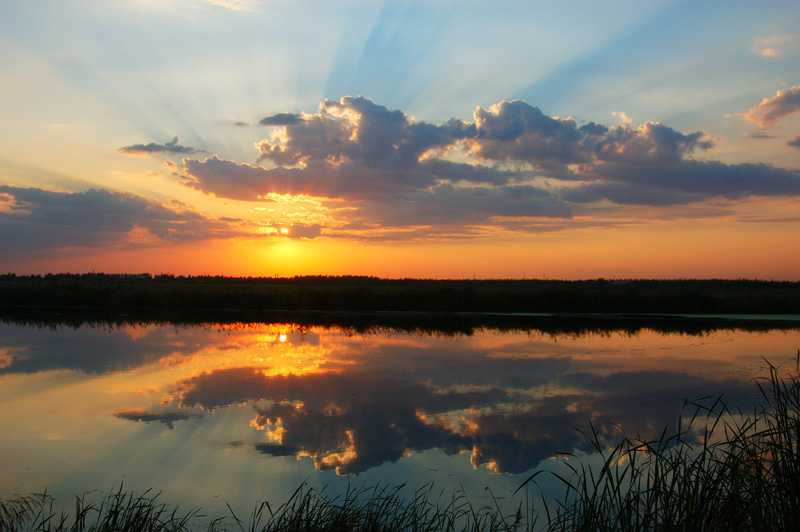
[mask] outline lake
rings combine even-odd
[[[430,484],[448,494],[461,487],[479,504],[493,495],[502,501],[513,501],[512,492],[535,470],[559,467],[558,452],[592,450],[580,431],[590,422],[614,439],[622,428],[627,434],[654,437],[678,418],[685,401],[725,395],[732,406],[750,410],[760,394],[752,379],[768,375],[767,362],[793,370],[800,341],[799,323],[718,321],[724,325],[698,326],[698,319],[671,320],[669,327],[612,323],[582,327],[554,327],[552,316],[547,326],[443,328],[348,327],[250,322],[181,324],[136,322],[39,322],[8,320],[0,324],[0,457],[0,498],[45,490],[68,508],[77,494],[107,492],[119,486],[139,492],[152,488],[168,503],[214,515],[227,514],[226,502],[244,516],[263,500],[281,504],[303,483],[336,495],[350,486],[407,483],[411,491]]]

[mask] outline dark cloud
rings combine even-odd
[[[592,203],[607,200],[620,205],[644,205],[657,206],[680,205],[704,199],[702,195],[670,190],[652,186],[645,186],[627,183],[605,183],[588,184],[580,187],[572,187],[563,189],[560,195],[566,201],[576,203]]]
[[[695,375],[672,371],[652,371],[628,372],[624,371],[601,375],[594,373],[566,373],[558,379],[563,386],[572,386],[584,391],[586,399],[580,399],[572,406],[591,412],[594,420],[599,423],[617,423],[633,435],[648,438],[656,437],[663,428],[676,422],[679,408],[687,401],[691,403],[710,405],[718,398],[724,397],[728,408],[732,411],[751,408],[758,391],[755,383],[728,379],[712,380]],[[671,409],[665,409],[663,405],[671,405]]]
[[[517,175],[466,164],[447,164],[442,161],[422,157],[430,151],[452,149],[453,143],[469,134],[470,127],[454,120],[440,126],[412,121],[400,111],[391,111],[366,99],[345,97],[339,102],[323,102],[318,113],[296,120],[288,120],[282,114],[272,121],[285,125],[285,135],[279,138],[264,139],[257,144],[261,161],[266,161],[278,167],[270,169],[221,160],[215,156],[204,160],[184,159],[185,185],[222,197],[255,200],[270,193],[315,195],[328,198],[363,199],[405,191],[422,191],[444,180],[479,184],[492,183],[505,183]]]
[[[125,154],[136,155],[155,153],[162,153],[187,154],[196,153],[194,148],[182,146],[178,144],[178,137],[174,137],[171,141],[164,144],[148,143],[150,144],[137,144],[125,147],[119,148],[119,151]]]
[[[799,135],[794,138],[788,141],[787,140],[787,145],[790,146],[800,148],[800,135]]]
[[[750,196],[792,196],[800,194],[800,172],[780,168],[765,164],[752,164],[748,163],[729,165],[714,161],[683,160],[671,165],[667,164],[643,168],[637,165],[610,163],[596,165],[592,169],[592,176],[598,183],[560,190],[561,198],[571,202],[590,202],[605,199],[621,204],[662,205],[679,205],[716,197],[735,199]]]
[[[775,97],[771,98],[765,98],[757,105],[750,109],[745,116],[747,120],[756,124],[763,128],[770,128],[777,124],[780,119],[795,113],[800,112],[800,85],[784,90],[778,91]]]
[[[152,413],[141,410],[125,410],[116,412],[115,411],[114,416],[123,419],[138,422],[150,423],[157,422],[165,424],[169,429],[173,429],[175,421],[187,420],[194,418],[201,418],[202,414],[186,412],[166,412]]]
[[[338,474],[359,473],[387,462],[397,461],[410,451],[438,448],[450,454],[482,448],[481,454],[500,464],[501,471],[519,472],[534,466],[539,460],[555,453],[554,446],[541,445],[547,438],[540,424],[536,435],[523,446],[513,437],[506,443],[496,441],[504,436],[496,434],[497,430],[484,431],[451,426],[437,416],[454,410],[479,409],[523,400],[508,391],[496,388],[479,391],[455,392],[436,392],[427,387],[389,377],[361,372],[278,376],[270,377],[255,369],[241,368],[215,371],[183,382],[182,404],[216,408],[246,401],[258,401],[254,425],[264,427],[281,425],[281,442],[256,445],[258,451],[275,456],[299,455],[310,456],[318,469],[335,469]],[[578,439],[570,424],[574,417],[561,415],[560,431],[572,434],[570,440]],[[500,456],[513,456],[508,462],[511,469],[507,469]],[[564,410],[545,407],[555,416]],[[521,419],[509,419],[506,429]],[[535,455],[528,452],[540,445]],[[564,444],[564,437],[552,438]],[[260,406],[265,399],[269,406]],[[524,451],[528,458],[519,457]]]
[[[471,428],[465,432],[474,442],[470,459],[474,467],[486,466],[499,473],[519,474],[535,468],[543,460],[551,458],[561,452],[578,450],[590,451],[590,444],[575,428],[586,424],[585,413],[571,407],[576,397],[567,395],[565,396],[543,398],[526,408],[511,412],[496,411],[477,415],[472,421]]]
[[[422,239],[465,239],[485,236],[487,231],[536,232],[568,226],[574,215],[602,202],[618,205],[676,206],[705,202],[716,198],[737,199],[755,196],[800,196],[800,172],[763,164],[727,164],[711,160],[698,160],[696,156],[713,148],[712,139],[701,131],[685,133],[653,121],[637,126],[594,123],[580,125],[575,119],[552,117],[523,101],[502,102],[489,108],[477,107],[471,123],[454,118],[437,124],[422,122],[361,97],[345,97],[338,101],[323,100],[315,114],[279,113],[265,117],[260,123],[274,128],[271,135],[257,142],[257,162],[238,162],[215,155],[202,159],[191,157],[167,165],[184,186],[228,200],[278,202],[273,194],[312,198],[320,205],[319,217],[296,220],[291,226],[281,226],[271,220],[252,220],[250,227],[238,220],[208,218],[177,202],[161,203],[131,194],[94,190],[74,194],[0,186],[0,245],[16,254],[70,247],[101,247],[231,237],[254,233],[256,226],[270,234],[292,238],[354,238],[380,241]],[[752,115],[767,124],[793,111],[799,88],[795,87],[762,104]],[[173,141],[120,148],[125,153],[197,153]],[[787,145],[800,148],[800,138],[789,141]]]
[[[300,115],[292,113],[280,113],[263,118],[259,122],[259,124],[276,126],[297,124],[303,120]]]
[[[319,233],[334,237],[347,237],[344,227],[382,227],[401,235],[470,237],[486,226],[505,227],[505,218],[570,218],[577,205],[605,200],[624,205],[680,205],[718,198],[793,195],[800,193],[798,172],[762,164],[727,165],[720,162],[695,160],[693,154],[713,149],[713,141],[703,132],[683,133],[658,122],[647,122],[637,127],[591,123],[580,125],[572,118],[551,117],[523,101],[502,102],[489,108],[478,107],[471,123],[453,118],[441,124],[418,123],[399,110],[391,110],[362,97],[345,97],[338,101],[323,101],[315,115],[283,113],[266,117],[261,123],[283,126],[256,144],[262,166],[236,162],[213,156],[203,160],[184,158],[182,184],[217,197],[251,201],[268,199],[270,193],[317,197],[350,208],[340,212],[339,230],[334,225]],[[517,231],[527,227],[516,222]]]
[[[9,205],[5,212],[0,212],[0,247],[9,255],[71,247],[100,247],[149,244],[160,242],[194,241],[237,234],[228,223],[209,219],[177,201],[162,203],[129,193],[93,189],[76,193],[47,191],[42,189],[0,186],[0,193]]]
[[[357,474],[386,462],[395,462],[410,452],[436,448],[448,454],[470,452],[474,467],[486,466],[498,472],[522,473],[560,452],[581,449],[589,450],[590,443],[575,429],[592,420],[605,431],[620,435],[605,422],[613,422],[633,434],[648,438],[657,437],[665,426],[675,421],[683,402],[747,387],[739,381],[712,381],[705,378],[667,371],[594,373],[570,371],[575,367],[568,359],[505,358],[467,349],[451,366],[445,353],[426,354],[433,365],[390,372],[380,369],[343,367],[335,372],[300,375],[265,375],[261,368],[234,368],[218,370],[186,379],[178,384],[180,405],[212,409],[251,402],[256,414],[252,426],[280,431],[280,440],[256,445],[257,451],[274,456],[309,456],[318,469],[335,469],[338,474]],[[422,353],[409,346],[385,346],[379,359],[415,361]],[[551,383],[554,388],[576,390],[571,394],[543,395],[529,392]],[[730,405],[748,404],[733,400]]]

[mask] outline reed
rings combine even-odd
[[[800,531],[800,380],[796,374],[781,376],[778,368],[770,365],[769,378],[758,383],[764,400],[751,415],[731,411],[720,397],[710,404],[686,403],[690,415],[681,417],[676,431],[671,436],[665,431],[655,440],[624,438],[615,446],[608,448],[600,431],[591,425],[588,437],[601,461],[599,466],[584,460],[566,460],[567,474],[554,473],[564,488],[564,493],[556,499],[542,498],[547,520],[546,531],[584,531]],[[534,473],[521,487],[538,484],[539,473]]]
[[[76,497],[74,514],[70,514],[64,511],[58,512],[53,509],[53,499],[45,493],[19,497],[5,501],[0,501],[0,532],[33,531],[44,532],[180,532],[192,530],[193,521],[200,516],[196,510],[181,514],[177,508],[171,508],[167,503],[159,501],[159,495],[147,491],[140,495],[127,491],[121,485],[98,503],[88,501],[86,497]],[[221,520],[212,520],[208,526],[209,531],[217,529]]]
[[[45,494],[26,496],[0,502],[0,532],[185,532],[194,531],[221,532],[289,532],[306,531],[327,532],[392,531],[415,532],[452,531],[476,532],[480,531],[509,532],[520,530],[524,525],[521,513],[504,515],[498,505],[474,504],[462,488],[446,499],[441,492],[435,497],[432,484],[422,488],[407,497],[403,485],[394,487],[382,486],[350,488],[341,496],[329,496],[323,491],[301,485],[285,504],[275,507],[266,502],[255,508],[245,522],[228,506],[230,515],[209,520],[197,511],[182,513],[158,500],[159,495],[146,492],[140,496],[118,488],[96,505],[78,497],[74,514],[54,512],[51,498]]]

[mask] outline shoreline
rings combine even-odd
[[[505,280],[455,280],[383,279],[368,277],[235,278],[227,277],[122,276],[106,274],[51,274],[43,276],[21,276],[0,274],[0,307],[124,309],[147,309],[151,311],[322,312],[381,312],[528,315],[582,315],[733,316],[800,316],[800,282],[736,280],[636,280],[621,283],[602,279],[581,281]]]

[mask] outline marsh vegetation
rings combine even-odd
[[[285,278],[243,278],[202,276],[192,277],[161,275],[56,274],[26,276],[0,275],[0,306],[39,306],[164,309],[236,309],[300,311],[362,311],[543,313],[752,314],[800,314],[800,283],[747,280],[653,280],[611,281],[603,279],[579,281],[515,280],[459,280],[383,279],[372,277],[344,276],[340,277],[316,276]]]

